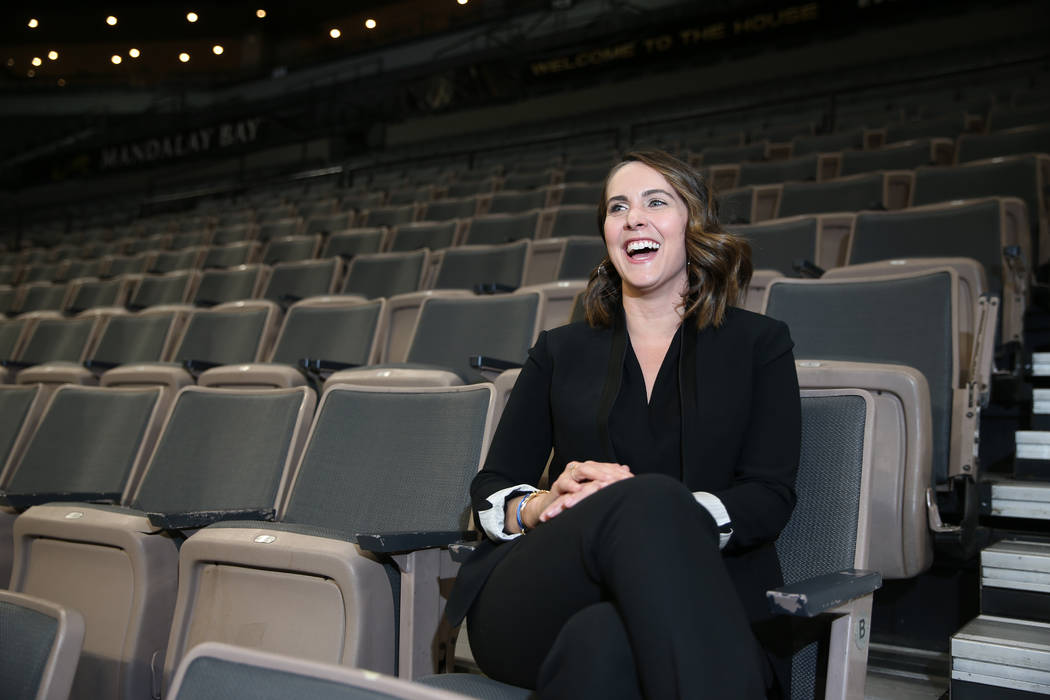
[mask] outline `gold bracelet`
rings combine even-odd
[[[550,492],[546,490],[538,490],[530,493],[523,497],[521,501],[519,502],[516,513],[517,523],[522,534],[525,534],[528,530],[525,525],[523,517],[523,511],[529,500],[540,494],[546,494]]]

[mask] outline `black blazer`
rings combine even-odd
[[[732,522],[733,534],[722,555],[759,639],[776,658],[773,666],[780,667],[787,652],[784,628],[772,621],[764,591],[783,583],[773,543],[788,520],[795,503],[794,483],[799,459],[801,426],[799,392],[788,328],[782,322],[732,307],[721,327],[697,331],[692,325],[684,328],[679,371],[682,423],[682,480],[690,491],[709,491],[724,503]],[[610,328],[592,328],[581,322],[542,333],[529,354],[494,437],[484,467],[471,483],[471,498],[476,511],[490,508],[486,497],[503,488],[539,481],[552,446],[554,451],[549,477],[552,483],[571,460],[617,461],[608,430],[608,417],[619,390],[627,342],[626,326],[621,318]],[[488,576],[514,543],[495,543],[485,538],[469,561],[462,566],[446,610],[451,623],[460,623]]]

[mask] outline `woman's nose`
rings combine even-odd
[[[639,210],[633,207],[627,211],[626,221],[627,227],[633,229],[638,227],[644,225],[644,218]]]

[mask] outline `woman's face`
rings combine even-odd
[[[658,171],[640,162],[628,162],[617,170],[608,182],[604,234],[609,257],[622,279],[624,297],[636,297],[666,295],[677,305],[688,283],[686,269],[685,232],[688,221],[687,205]]]

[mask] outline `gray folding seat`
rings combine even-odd
[[[712,184],[721,189],[744,186],[804,181],[814,181],[818,179],[819,159],[815,153],[787,160],[753,163],[743,163],[737,166],[720,166],[713,169],[710,177]],[[721,171],[736,169],[739,173],[735,181],[724,180]]]
[[[54,262],[50,263],[39,263],[27,266],[22,276],[22,283],[52,282],[58,279],[59,275],[60,263]]]
[[[534,291],[522,290],[518,293],[489,296],[432,294],[422,299],[405,357],[387,356],[384,362],[394,363],[338,371],[331,375],[327,383],[346,383],[391,386],[450,386],[490,380],[494,374],[487,374],[492,363],[484,363],[483,368],[472,367],[471,359],[479,356],[513,364],[522,364],[539,331],[544,312],[542,295]]]
[[[325,259],[277,263],[274,267],[261,297],[286,306],[305,298],[335,293],[342,280],[345,266],[341,258],[334,257]]]
[[[15,558],[10,589],[46,598],[79,610],[85,618],[84,652],[74,680],[72,698],[147,698],[159,684],[159,659],[163,658],[177,585],[178,545],[182,533],[222,519],[271,518],[287,487],[313,411],[314,394],[306,388],[253,391],[240,391],[187,387],[180,392],[139,483],[125,493],[126,507],[78,503],[35,505],[17,518],[15,525]]]
[[[541,189],[551,185],[558,184],[561,180],[562,174],[560,170],[547,168],[540,170],[516,170],[505,173],[500,190],[515,191]]]
[[[1050,153],[1050,125],[1033,125],[1019,127],[987,134],[964,134],[958,138],[956,155],[958,164],[997,157],[1034,153]]]
[[[988,131],[999,131],[1033,125],[1050,123],[1050,106],[1043,104],[1033,104],[1026,106],[1016,106],[1012,108],[996,108],[989,113]]]
[[[142,277],[131,296],[128,306],[132,309],[140,309],[160,305],[180,304],[187,303],[195,292],[200,281],[201,273],[197,270],[181,270],[159,275],[147,275]]]
[[[378,253],[383,249],[387,236],[387,230],[383,227],[371,227],[367,228],[352,228],[334,233],[328,236],[320,257],[331,257],[336,256],[346,259],[359,254]]]
[[[330,234],[348,229],[352,227],[354,218],[354,214],[350,212],[343,212],[325,215],[316,215],[308,219],[304,233],[305,235],[320,234]]]
[[[338,204],[338,199],[333,196],[329,196],[299,203],[297,214],[306,221],[316,217],[324,217],[336,213]]]
[[[342,211],[354,211],[359,212],[380,207],[385,203],[386,194],[382,191],[374,191],[372,192],[363,192],[349,193],[344,196],[341,202],[340,207]]]
[[[209,306],[226,302],[258,298],[270,275],[270,268],[266,265],[254,264],[222,269],[209,269],[203,271],[192,304]]]
[[[391,227],[401,224],[417,221],[420,208],[416,203],[405,205],[374,208],[363,212],[357,222],[357,226],[382,226]]]
[[[160,251],[155,254],[150,264],[149,272],[153,274],[163,274],[177,270],[196,269],[201,267],[204,259],[210,249],[206,246],[198,246],[194,247],[184,247],[179,249],[167,251]]]
[[[243,241],[222,245],[215,245],[209,249],[201,265],[205,268],[227,268],[256,262],[261,258],[262,244],[256,241]]]
[[[189,248],[195,248],[207,246],[211,243],[211,232],[205,229],[194,230],[177,233],[172,236],[170,248],[173,252]]]
[[[397,697],[406,700],[463,700],[463,696],[370,671],[316,662],[283,654],[278,654],[217,642],[204,642],[192,648],[175,670],[167,697],[179,700],[258,700],[272,693],[274,698],[308,697],[315,700],[390,700]]]
[[[51,394],[39,385],[0,385],[0,495],[6,489],[8,480],[22,457],[36,429]],[[5,502],[0,504],[0,581],[9,582],[12,562],[12,526],[18,511]]]
[[[389,252],[402,252],[426,248],[433,250],[454,246],[458,241],[461,225],[458,221],[419,221],[411,223],[398,225],[391,230],[388,238]]]
[[[479,213],[479,201],[487,201],[474,195],[464,197],[452,198],[445,198],[425,203],[419,217],[419,221],[446,221],[454,219],[464,219],[472,217]]]
[[[997,302],[983,299],[978,309],[972,348],[960,348],[959,288],[957,274],[950,268],[935,268],[915,273],[870,278],[803,280],[775,280],[767,290],[765,313],[790,324],[796,357],[801,361],[842,360],[904,365],[920,372],[929,386],[932,453],[926,494],[908,493],[907,500],[926,500],[930,527],[953,546],[970,546],[977,512],[965,498],[975,486],[979,468],[974,454],[980,410],[987,397],[982,387],[990,373],[992,334]],[[940,512],[944,508],[953,511],[959,526],[942,526]],[[892,532],[893,523],[877,523],[878,530]],[[967,365],[960,362],[965,354]]]
[[[281,505],[276,523],[221,523],[198,531],[184,543],[180,553],[179,595],[165,662],[165,674],[168,679],[190,648],[203,641],[236,641],[242,645],[325,662],[412,676],[431,672],[442,649],[434,649],[441,618],[439,582],[455,569],[446,547],[462,538],[469,525],[468,483],[482,462],[491,428],[493,393],[490,386],[405,389],[335,385],[325,391],[289,496]],[[238,631],[246,624],[263,624],[269,633],[248,639]],[[418,505],[402,508],[407,498]]]
[[[1050,179],[1050,155],[1028,155],[997,158],[985,161],[977,161],[951,167],[921,167],[916,169],[912,202],[914,206],[964,199],[987,197],[1017,197],[1024,201],[1028,214],[1032,237],[1029,249],[1035,255],[1031,268],[1050,259],[1050,224],[1047,219],[1048,206],[1045,188]]]
[[[615,162],[615,161],[606,163],[586,164],[571,164],[564,169],[563,174],[563,182],[570,187],[578,187],[585,186],[580,183],[596,183],[604,181]]]
[[[322,243],[320,233],[311,235],[293,236],[272,239],[267,243],[262,255],[262,262],[269,265],[280,262],[290,262],[315,258],[319,251]]]
[[[128,254],[135,254],[170,249],[171,241],[171,235],[165,234],[161,234],[130,240],[125,249]]]
[[[516,214],[536,209],[541,209],[550,205],[550,191],[546,188],[535,190],[502,190],[489,196],[489,201],[485,209],[486,214]]]
[[[885,144],[891,144],[918,139],[935,138],[945,138],[954,139],[965,131],[966,126],[965,121],[959,114],[929,119],[900,122],[888,125],[885,129]]]
[[[907,170],[926,165],[947,165],[954,161],[954,143],[945,139],[922,139],[897,143],[876,150],[866,151],[845,151],[841,153],[837,176],[845,176],[878,171],[895,170]]]
[[[597,207],[603,188],[603,183],[600,181],[596,183],[569,183],[556,186],[560,193],[558,200],[561,205],[577,205],[579,204]]]
[[[342,293],[359,295],[369,298],[387,297],[416,291],[422,286],[430,257],[430,251],[425,248],[407,252],[364,254],[355,256],[348,265],[346,280]]]
[[[440,192],[440,189],[433,185],[426,185],[420,186],[413,185],[396,189],[389,191],[386,203],[390,205],[401,205],[415,203],[423,203],[435,199],[435,195]]]
[[[102,317],[82,315],[74,318],[43,317],[36,320],[32,325],[18,358],[20,365],[24,367],[55,361],[82,362],[101,325]]]
[[[859,150],[864,148],[865,144],[864,140],[865,134],[864,129],[854,129],[850,130],[817,135],[799,136],[792,139],[792,155],[796,158],[808,154],[855,149]]]
[[[720,219],[724,224],[741,223],[755,223],[776,217],[781,195],[781,186],[763,186],[761,187],[744,187],[718,191],[717,195]]]
[[[60,276],[62,280],[69,280],[81,277],[99,277],[103,271],[103,261],[98,259],[92,260],[72,259],[66,261]]]
[[[521,285],[526,276],[526,266],[532,246],[532,240],[519,240],[514,242],[494,245],[465,245],[447,249],[436,254],[440,256],[436,273],[428,288],[439,289],[473,289],[478,285],[496,285],[497,289],[513,289]]]
[[[534,239],[537,233],[539,218],[539,210],[531,211],[517,214],[496,214],[473,217],[463,237],[463,244],[480,245],[488,245],[506,243],[523,239]]]
[[[210,243],[214,246],[219,246],[242,241],[254,240],[256,233],[256,227],[254,223],[248,222],[230,225],[223,225],[216,229],[213,234]]]
[[[303,220],[296,216],[291,216],[283,218],[266,218],[260,213],[259,223],[256,237],[260,242],[264,243],[272,239],[288,236],[298,235],[303,225]]]
[[[778,270],[784,276],[796,277],[804,275],[804,271],[796,270],[795,265],[804,260],[821,268],[834,267],[845,263],[850,237],[853,227],[853,214],[840,215],[812,215],[770,220],[757,224],[729,226],[731,232],[744,238],[751,244],[753,268]]]
[[[697,166],[706,166],[718,164],[731,164],[755,161],[762,161],[766,159],[767,141],[761,141],[745,145],[711,146],[703,149],[697,162]]]
[[[0,643],[0,695],[9,700],[67,700],[83,644],[84,624],[82,616],[75,610],[35,597],[0,590],[0,627],[6,631]]]
[[[36,282],[23,285],[23,296],[19,311],[21,313],[36,311],[60,311],[66,308],[68,296],[71,290],[68,284],[54,284],[47,282]]]
[[[12,313],[18,302],[20,302],[20,290],[8,285],[0,285],[0,315]]]
[[[909,259],[931,258],[935,265],[939,259],[953,257],[971,258],[981,264],[987,276],[987,290],[1001,297],[1001,342],[1020,342],[1027,296],[1028,262],[1032,259],[1024,203],[1017,198],[987,198],[928,205],[891,212],[864,212],[857,215],[855,228],[846,264],[856,265],[897,260],[902,265]],[[1018,257],[1008,257],[1008,249],[1020,249],[1024,253]]]
[[[70,285],[72,289],[67,307],[68,311],[75,314],[85,310],[95,308],[123,306],[126,302],[135,280],[128,276],[102,280],[91,278],[82,278],[71,280]]]
[[[457,180],[449,183],[446,190],[446,197],[453,198],[458,198],[467,197],[494,192],[497,189],[500,182],[500,178],[496,176],[486,176],[479,180],[469,179],[464,179],[468,174],[461,174]]]
[[[597,217],[597,196],[593,203],[580,205],[563,205],[545,210],[542,214],[536,239],[551,238],[585,237],[589,236],[600,237],[602,233],[598,230]]]
[[[112,277],[128,274],[138,274],[145,273],[149,266],[151,256],[143,254],[129,256],[109,256],[106,261],[105,274]]]
[[[14,284],[18,276],[18,267],[6,265],[1,267],[0,268],[0,284],[9,285]]]
[[[790,520],[775,544],[784,578],[784,586],[766,593],[774,612],[799,618],[792,640],[785,640],[792,652],[792,683],[785,695],[793,700],[846,699],[864,697],[873,594],[881,585],[881,575],[867,568],[868,552],[879,531],[870,518],[872,465],[875,458],[871,437],[881,409],[871,392],[853,389],[803,390],[801,394],[802,424],[800,463],[796,485],[797,501]],[[535,694],[474,674],[438,674],[418,678],[422,685],[478,698],[524,700]]]
[[[345,367],[371,364],[377,360],[387,320],[386,299],[368,300],[352,296],[322,296],[301,300],[289,308],[272,352],[265,363],[242,363],[208,369],[198,377],[198,386],[233,387],[285,387],[311,385],[320,386],[326,376]]]
[[[899,209],[910,204],[914,177],[910,171],[892,171],[850,176],[818,183],[786,183],[782,187],[777,217],[781,218],[803,214],[870,210]]]

